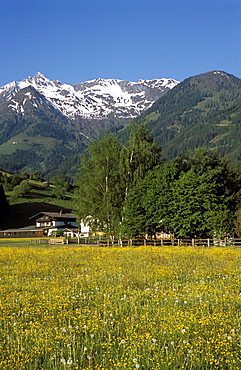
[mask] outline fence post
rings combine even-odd
[[[207,246],[210,247],[210,239],[207,239]]]
[[[195,247],[195,239],[192,239],[192,247]]]

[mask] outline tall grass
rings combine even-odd
[[[228,248],[158,248],[152,247],[120,248],[74,247],[69,246],[53,247],[40,246],[36,247],[0,247],[0,340],[0,368],[12,370],[63,369],[117,369],[121,370],[142,369],[241,369],[241,329],[240,325],[241,311],[241,250]]]

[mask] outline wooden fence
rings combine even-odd
[[[209,247],[216,246],[220,247],[231,246],[241,247],[241,239],[129,239],[131,240],[123,239],[112,240],[110,239],[101,239],[99,240],[86,238],[85,240],[80,240],[80,244],[84,244],[95,245],[103,247],[124,247],[131,246],[135,247],[140,246],[156,246],[160,247],[165,246],[181,246],[202,247]]]
[[[126,247],[131,246],[135,247],[142,246],[155,246],[160,247],[165,246],[176,247],[180,246],[201,247],[214,247],[212,246],[223,247],[228,246],[241,247],[241,239],[234,238],[226,239],[128,239],[113,239],[115,240],[105,238],[99,239],[89,237],[89,238],[80,239],[74,238],[64,240],[63,238],[56,238],[52,240],[46,239],[36,238],[29,241],[32,244],[38,244],[42,243],[47,244],[75,244],[96,246],[105,247]]]
[[[135,247],[140,246],[160,246],[158,247],[167,246],[191,246],[195,247],[200,246],[210,247],[215,245],[213,239],[149,239],[132,239],[128,240],[124,239],[121,239],[117,240],[98,240],[97,245],[105,247],[117,246],[120,247],[131,246]]]

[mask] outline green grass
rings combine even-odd
[[[0,169],[0,173],[3,175],[6,175],[8,177],[13,175],[5,171]]]
[[[146,120],[150,121],[154,120],[154,121],[158,119],[160,115],[158,112],[154,112],[150,113],[150,114],[146,116]]]
[[[186,248],[182,247],[168,248],[143,247],[137,248],[104,248],[60,246],[18,246],[13,242],[12,247],[0,246],[0,338],[1,342],[0,361],[0,370],[136,370],[239,370],[241,366],[241,332],[240,295],[241,273],[240,264],[241,250],[233,248]]]
[[[28,136],[25,134],[20,134],[13,137],[6,142],[1,145],[0,146],[0,155],[9,155],[15,152],[17,149],[24,150],[30,149],[32,144],[40,144],[45,146],[46,147],[52,147],[59,140],[50,137],[46,137],[38,136],[32,137]]]

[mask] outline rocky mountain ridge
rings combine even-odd
[[[31,86],[44,96],[46,100],[64,115],[70,119],[92,119],[97,120],[106,119],[109,115],[119,118],[131,119],[137,116],[144,110],[148,108],[159,98],[179,83],[175,80],[166,78],[150,80],[145,80],[141,79],[136,82],[114,79],[104,79],[100,78],[71,85],[63,83],[57,80],[51,81],[42,74],[38,72],[34,77],[30,77],[19,82],[14,81],[0,88],[0,103],[10,101],[22,89]],[[11,104],[12,109],[16,111],[17,107]]]

